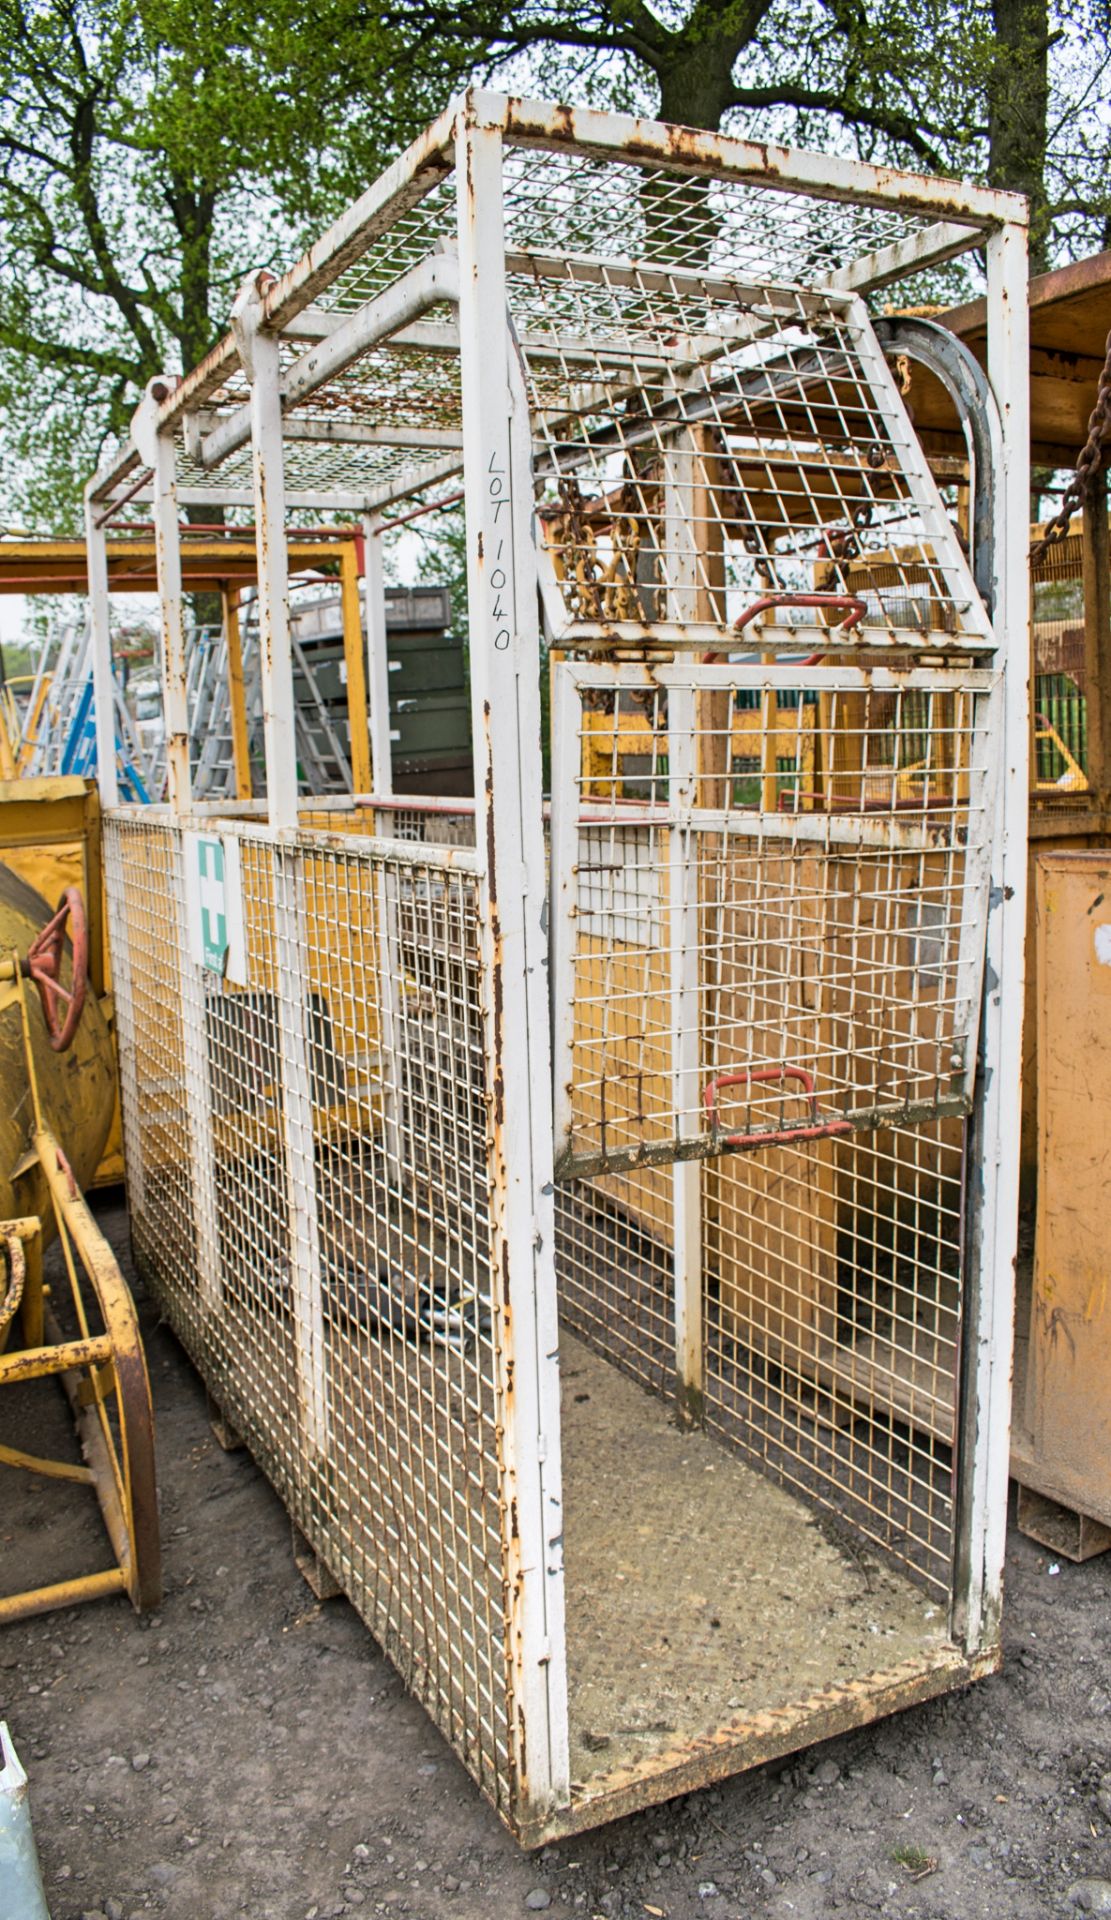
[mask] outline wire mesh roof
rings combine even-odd
[[[556,416],[609,416],[674,404],[679,387],[697,385],[721,432],[729,432],[720,366],[735,383],[741,350],[748,368],[797,375],[800,355],[810,354],[842,431],[852,409],[823,292],[875,257],[914,247],[938,220],[927,182],[909,174],[904,198],[896,175],[860,168],[861,198],[853,199],[844,162],[769,155],[761,174],[758,149],[710,136],[685,135],[675,164],[653,164],[641,123],[604,116],[607,152],[596,150],[601,116],[578,116],[590,138],[576,142],[576,118],[568,110],[474,95],[478,108],[503,127],[504,235],[511,312],[529,367],[540,437],[550,445]],[[286,483],[300,513],[314,492],[364,496],[369,508],[420,490],[442,475],[446,450],[430,444],[436,434],[458,435],[462,423],[455,311],[443,302],[346,362],[305,396],[287,398]],[[306,315],[304,295],[290,297],[281,348],[285,374],[422,263],[456,249],[460,214],[449,117],[434,130],[405,157],[277,284],[312,287]],[[169,418],[203,408],[200,431],[178,441],[177,479],[181,488],[237,495],[250,486],[249,440],[201,458],[197,443],[245,412],[249,387],[230,335],[169,402]],[[760,434],[794,429],[781,402],[770,393]],[[968,244],[977,240],[985,219],[974,188],[967,221]],[[803,405],[813,426],[822,427],[812,381]],[[884,491],[874,474],[863,494],[873,506]],[[666,152],[672,129],[654,129],[656,147]],[[833,483],[838,511],[846,504],[842,482]],[[954,188],[950,213],[960,219],[960,190]],[[833,516],[824,508],[810,516],[818,526]]]

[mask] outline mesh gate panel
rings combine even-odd
[[[707,1428],[939,1592],[950,1590],[953,1543],[953,1458],[961,1297],[962,1164],[978,1016],[990,801],[986,741],[993,676],[971,669],[888,672],[825,666],[642,669],[562,663],[557,668],[556,722],[566,728],[553,836],[553,875],[561,904],[555,971],[563,1322],[641,1383],[668,1393],[678,1377],[675,1265],[700,1273],[701,1409]],[[684,1244],[673,1201],[676,1163],[698,1157],[696,1250]]]
[[[962,1283],[961,1248],[963,1121],[951,1121],[715,1160],[703,1167],[703,1225],[706,1426],[782,1482],[791,1485],[945,1597],[952,1580],[953,1472]]]
[[[805,686],[786,687],[791,668],[660,669],[647,680],[637,670],[562,666],[558,722],[570,731],[553,860],[560,896],[556,990],[558,1154],[562,1173],[587,1175],[727,1148],[754,1148],[969,1110],[988,856],[987,711],[992,675],[798,669]]]
[[[456,855],[304,832],[286,853],[264,835],[238,832],[250,984],[238,987],[210,973],[191,1007],[182,957],[182,832],[147,819],[113,818],[106,831],[113,942],[132,983],[119,1034],[133,1083],[125,1114],[137,1254],[164,1310],[233,1425],[245,1436],[301,1528],[491,1798],[508,1807],[511,1784],[497,1382],[487,1235],[485,1069],[475,925],[475,880]],[[207,1152],[190,1131],[190,1106],[211,1116]]]

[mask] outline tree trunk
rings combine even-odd
[[[1027,194],[1030,201],[1030,262],[1032,273],[1045,272],[1049,265],[1049,218],[1045,182],[1049,93],[1048,70],[1049,27],[1048,0],[991,0],[996,47],[988,87],[989,123],[989,184]]]

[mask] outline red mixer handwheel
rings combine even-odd
[[[71,885],[63,894],[56,913],[38,935],[28,950],[25,963],[26,974],[38,988],[50,1045],[57,1052],[65,1051],[71,1045],[83,1011],[88,983],[88,930],[84,904],[80,891]],[[71,988],[61,986],[59,975],[68,921],[72,921],[71,941],[73,958]],[[65,1003],[65,1015],[59,1025],[59,1003]]]

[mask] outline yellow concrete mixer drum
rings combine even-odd
[[[81,1190],[87,1187],[99,1163],[111,1122],[114,1102],[114,1066],[111,1037],[105,1013],[90,988],[71,1040],[63,1050],[55,1050],[44,1009],[51,996],[36,994],[28,982],[31,1042],[43,1119],[62,1146]],[[53,1214],[41,1168],[29,1147],[33,1119],[19,1007],[13,1004],[0,1014],[0,1218],[38,1213],[48,1238],[53,1232]],[[7,867],[0,864],[0,956],[18,955],[23,961],[56,916],[57,909]],[[59,980],[63,988],[73,989],[72,943],[58,928],[55,944],[61,946]]]

